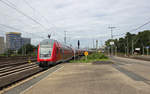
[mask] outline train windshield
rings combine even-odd
[[[49,59],[50,58],[52,53],[52,48],[54,48],[50,45],[40,45],[40,58],[43,59]]]

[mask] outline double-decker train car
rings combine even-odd
[[[51,39],[47,39],[45,40],[44,40],[41,42],[40,43],[38,46],[38,51],[37,60],[40,67],[47,67],[47,66],[55,64],[59,62],[63,62],[68,60],[72,58],[73,58],[74,54],[74,50],[70,47],[66,45],[62,44],[56,40]]]

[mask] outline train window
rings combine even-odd
[[[62,54],[64,54],[64,49],[62,49]]]
[[[50,58],[50,57],[52,53],[52,49],[54,49],[49,46],[51,45],[40,45],[40,58],[45,59]]]
[[[40,42],[40,45],[48,45],[52,48],[53,48],[54,40],[50,39],[45,39],[47,40],[42,40],[44,41]]]
[[[59,48],[56,48],[56,53],[60,52],[59,51]]]
[[[62,54],[62,49],[60,47],[60,51]]]

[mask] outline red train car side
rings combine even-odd
[[[42,43],[41,41],[38,47],[38,49],[37,60],[40,67],[47,67],[47,66],[55,64],[59,62],[63,62],[68,60],[72,58],[73,58],[74,54],[73,49],[70,47],[62,44],[55,40],[51,39],[45,39],[47,40],[43,40]]]

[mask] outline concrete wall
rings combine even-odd
[[[27,44],[31,44],[31,39],[29,38],[22,38],[22,46]]]
[[[19,50],[17,49],[21,48],[22,44],[21,46],[22,37],[21,39],[21,33],[10,32],[6,34],[6,41],[7,49],[15,50]]]
[[[0,54],[4,53],[5,47],[4,41],[4,37],[0,37]]]

